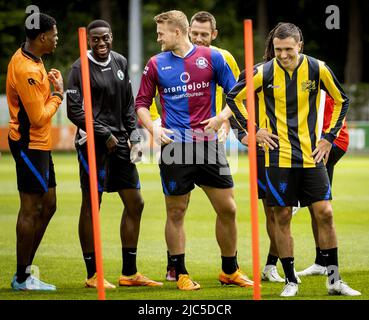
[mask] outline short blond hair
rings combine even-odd
[[[176,10],[172,10],[170,11],[164,12],[154,17],[154,21],[158,24],[166,23],[170,25],[172,25],[179,28],[182,32],[182,33],[186,34],[188,33],[189,23],[187,18],[185,14],[181,11]]]

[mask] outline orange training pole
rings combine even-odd
[[[80,55],[82,76],[82,80],[84,100],[84,106],[86,122],[87,142],[88,159],[89,169],[90,193],[92,213],[93,227],[94,241],[96,264],[98,287],[98,300],[105,300],[104,277],[103,273],[102,254],[100,231],[99,208],[98,199],[97,180],[94,133],[93,124],[92,109],[90,83],[89,66],[87,55],[87,45],[86,28],[82,27],[79,30],[79,37]]]
[[[260,283],[259,246],[258,219],[257,171],[256,154],[256,134],[254,125],[255,123],[255,103],[254,94],[253,71],[254,60],[253,47],[253,43],[252,20],[244,20],[244,34],[245,56],[246,83],[247,85],[247,107],[249,119],[248,120],[248,149],[250,173],[250,194],[251,216],[252,238],[253,273],[254,287],[254,300],[261,300],[261,295]]]

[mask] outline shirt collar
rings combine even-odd
[[[37,57],[27,50],[25,48],[25,44],[24,42],[21,46],[21,50],[24,55],[33,60],[36,62],[41,62],[42,60],[41,58]]]
[[[111,59],[111,53],[109,53],[108,59],[106,61],[102,62],[97,61],[94,57],[93,58],[92,52],[90,49],[87,53],[88,58],[93,62],[98,65],[99,65],[103,67],[105,67],[110,63]]]
[[[191,55],[192,50],[193,51],[195,47],[196,46],[192,45],[188,52],[183,56],[185,57],[182,57],[176,54],[172,51],[172,54],[177,57],[182,58],[186,58],[190,53]]]

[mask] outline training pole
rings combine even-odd
[[[95,152],[95,147],[93,123],[90,84],[89,65],[87,55],[87,45],[86,28],[82,27],[79,30],[79,37],[80,55],[82,76],[82,80],[84,101],[84,107],[86,123],[88,160],[89,170],[90,193],[92,214],[95,255],[96,265],[98,285],[97,287],[99,300],[105,300],[104,277],[103,271],[102,254],[100,231],[99,206],[97,184],[97,176]]]
[[[260,280],[259,245],[258,218],[258,205],[257,182],[256,144],[255,119],[255,103],[254,94],[253,71],[254,60],[253,47],[253,41],[252,20],[244,20],[244,30],[245,62],[247,93],[247,97],[248,125],[247,132],[248,130],[248,149],[250,181],[250,195],[251,217],[252,246],[253,268],[254,292],[254,300],[260,300],[261,298]]]

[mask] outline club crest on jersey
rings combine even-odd
[[[200,58],[197,58],[196,62],[196,66],[200,69],[204,69],[208,66],[208,62],[206,58],[202,57],[198,57]]]
[[[124,80],[124,72],[123,74],[122,70],[119,69],[117,72],[117,75],[120,80]]]
[[[304,81],[301,83],[302,87],[302,91],[306,91],[313,92],[317,90],[316,83],[316,81],[314,80],[306,80],[308,81]]]

